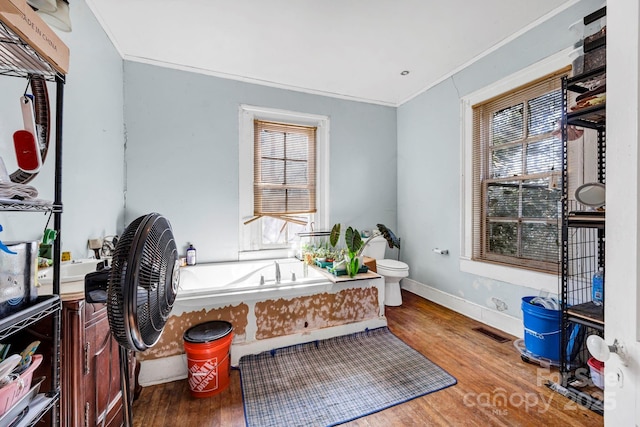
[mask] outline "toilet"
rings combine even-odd
[[[408,276],[409,270],[409,266],[402,262],[390,259],[384,259],[385,250],[388,245],[387,240],[381,235],[371,239],[365,247],[362,253],[365,256],[375,259],[376,263],[376,269],[378,274],[384,277],[385,283],[385,305],[392,306],[399,306],[403,303],[400,289],[400,280]]]

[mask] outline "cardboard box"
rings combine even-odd
[[[26,2],[26,0],[0,0],[0,20],[22,39],[26,42],[58,71],[63,74],[67,74],[69,67],[69,49],[59,37],[55,33]]]
[[[0,12],[11,13],[17,13],[21,10],[15,5],[9,1],[0,1]]]
[[[376,272],[377,272],[376,261],[375,259],[365,256],[363,258],[364,265],[368,267],[369,269],[369,271]]]

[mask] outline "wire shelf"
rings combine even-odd
[[[58,74],[54,68],[45,60],[28,44],[6,26],[7,25],[0,20],[0,75],[28,78],[32,74],[42,75],[47,81],[54,81]]]
[[[0,199],[0,211],[10,211],[33,212],[62,212],[62,204],[55,204],[49,201],[27,201],[3,199]]]
[[[17,312],[0,319],[0,342],[17,332],[60,310],[62,306],[59,295],[47,295],[45,296],[38,296],[33,304],[24,308]]]

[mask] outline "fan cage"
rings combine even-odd
[[[113,335],[120,345],[133,351],[143,351],[155,345],[159,339],[176,297],[179,273],[177,248],[169,222],[159,214],[153,213],[136,219],[126,229],[116,246],[112,261],[112,266],[108,289],[108,299],[107,303],[109,324]]]

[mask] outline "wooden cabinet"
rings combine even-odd
[[[123,409],[120,377],[119,346],[110,333],[106,305],[88,303],[83,299],[63,300],[62,319],[62,393],[61,405],[62,425],[71,427],[94,426],[106,426],[120,426],[123,422]],[[133,358],[130,358],[129,367],[133,368]]]

